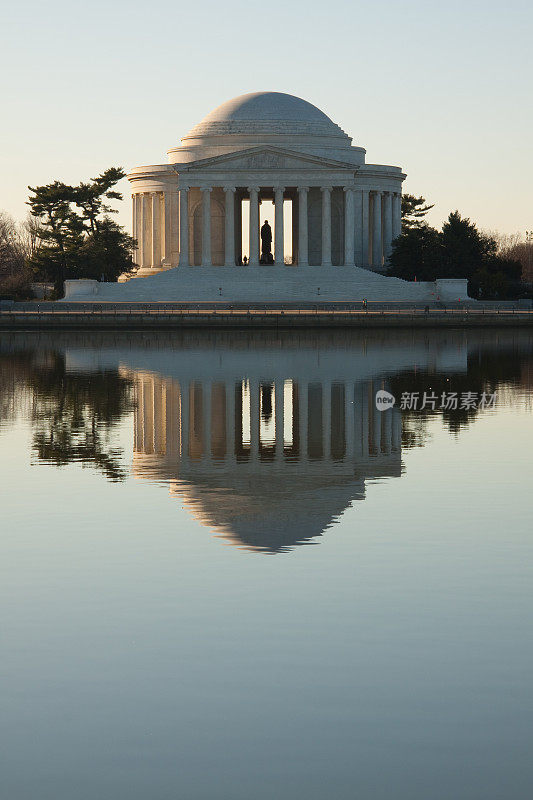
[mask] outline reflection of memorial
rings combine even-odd
[[[276,375],[269,379],[250,376],[239,380],[172,380],[136,371],[137,409],[135,418],[134,473],[138,477],[170,481],[171,490],[200,521],[237,545],[273,552],[280,551],[321,534],[355,500],[364,498],[365,480],[401,475],[401,417],[398,409],[377,412],[374,401],[375,391],[384,386],[383,381],[306,380]]]

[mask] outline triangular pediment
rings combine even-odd
[[[225,169],[233,171],[276,170],[276,171],[304,169],[308,170],[319,169],[338,170],[346,169],[353,173],[359,169],[357,165],[313,155],[301,153],[287,149],[273,146],[259,146],[210,158],[198,160],[184,165],[176,166],[177,172],[182,173],[203,171],[207,172]]]

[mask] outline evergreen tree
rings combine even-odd
[[[388,274],[392,276],[410,280],[434,281],[437,277],[442,277],[442,266],[443,256],[440,232],[426,224],[422,224],[418,227],[405,229],[392,245],[392,251],[389,261],[390,266]]]
[[[116,212],[106,201],[111,199],[122,200],[122,194],[112,188],[125,174],[121,168],[112,167],[87,183],[81,183],[77,186],[70,186],[58,181],[47,185],[29,189],[33,194],[29,200],[32,215],[41,222],[40,246],[35,249],[30,261],[32,267],[41,279],[54,281],[55,296],[62,296],[64,279],[86,278],[116,280],[121,273],[130,272],[134,267],[131,256],[134,241],[109,215]]]
[[[427,214],[435,205],[427,205],[424,197],[418,197],[408,193],[402,194],[401,206],[402,230],[415,229],[420,227],[426,224],[424,219]]]

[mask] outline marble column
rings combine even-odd
[[[151,192],[152,214],[151,237],[151,267],[156,268],[160,266],[161,257],[160,256],[160,213],[161,207],[160,194],[157,192]]]
[[[224,186],[225,198],[225,257],[224,262],[225,266],[231,267],[235,266],[235,187]]]
[[[149,214],[148,203],[148,195],[143,192],[141,203],[141,227],[140,250],[141,255],[140,262],[141,268],[147,267],[149,262],[148,249],[148,239],[147,234]]]
[[[171,226],[172,219],[171,202],[171,194],[168,190],[163,193],[163,219],[162,230],[161,253],[162,263],[166,266],[171,266],[172,262]]]
[[[401,192],[396,192],[393,196],[393,239],[397,238],[401,233]]]
[[[384,195],[384,205],[383,209],[384,213],[383,238],[384,238],[383,247],[385,264],[387,262],[391,252],[391,248],[393,237],[393,196],[391,192],[386,192]]]
[[[354,198],[354,191],[352,187],[344,187],[344,266],[353,266],[355,253],[354,246],[355,221]]]
[[[259,263],[259,186],[248,187],[250,199],[249,235],[249,245],[250,249],[249,258],[249,266],[257,266]]]
[[[374,268],[382,269],[382,215],[381,211],[382,195],[381,191],[374,191],[372,196],[373,198],[373,208],[372,253],[372,264]]]
[[[363,235],[362,220],[363,198],[362,191],[358,190],[354,192],[354,261],[357,266],[361,266],[363,263]]]
[[[362,265],[366,267],[370,266],[369,245],[370,194],[369,190],[365,189],[361,191],[362,199]]]
[[[137,240],[138,236],[137,229],[137,198],[136,194],[132,194],[132,234],[133,238]],[[132,258],[134,263],[139,263],[137,262],[138,254],[138,246],[134,245]]]
[[[283,207],[285,187],[274,187],[275,217],[275,266],[284,266],[284,222]]]
[[[308,187],[298,187],[299,226],[298,249],[298,266],[308,266]]]
[[[202,266],[212,266],[211,251],[211,195],[212,187],[201,187],[202,197]]]
[[[321,187],[322,197],[322,266],[331,266],[331,187]]]
[[[179,266],[189,266],[189,187],[185,185],[180,187],[179,196],[179,214],[180,218],[179,233],[179,243],[180,247],[179,254]]]

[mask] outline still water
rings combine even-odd
[[[371,333],[0,334],[0,586],[2,614],[0,688],[0,797],[12,800],[271,800],[353,800],[522,800],[533,795],[533,681],[532,677],[533,539],[531,516],[533,442],[533,334],[505,330]]]

